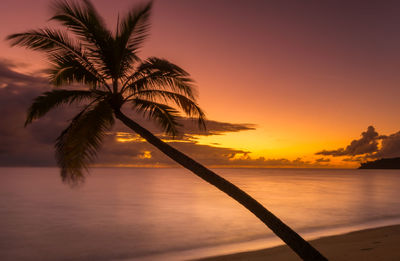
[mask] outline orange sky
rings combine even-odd
[[[393,1],[311,1],[301,3],[297,1],[196,1],[158,0],[154,5],[151,34],[142,52],[142,57],[155,56],[167,58],[189,71],[197,83],[200,95],[199,102],[206,112],[209,119],[226,122],[255,124],[257,129],[213,136],[203,136],[198,139],[200,144],[219,143],[217,146],[249,151],[251,157],[279,158],[313,160],[321,157],[313,154],[322,150],[332,150],[347,146],[372,124],[380,134],[388,135],[399,131],[399,117],[400,49],[400,3]],[[44,26],[49,16],[49,1],[2,0],[0,4],[0,38],[4,39],[8,34]],[[0,43],[0,57],[20,65],[14,70],[32,74],[45,66],[44,57],[19,48],[10,48],[3,39]],[[111,27],[118,14],[139,1],[114,1],[99,0],[93,1]],[[326,157],[331,159],[330,166],[357,166],[354,162],[342,162],[340,158]]]

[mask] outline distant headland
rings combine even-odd
[[[396,157],[398,158],[387,158],[379,159],[374,161],[370,161],[363,163],[360,164],[362,165],[358,168],[361,169],[400,169],[400,157]]]

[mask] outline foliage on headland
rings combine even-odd
[[[374,161],[370,161],[363,163],[360,164],[362,165],[358,168],[361,169],[400,169],[400,157],[396,157],[398,158],[387,158],[379,159]]]

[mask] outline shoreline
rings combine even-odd
[[[324,237],[308,241],[314,246],[324,255],[330,260],[361,260],[366,261],[379,260],[383,261],[388,260],[400,260],[400,252],[398,247],[400,240],[400,225],[392,225],[382,227],[370,228],[342,234]],[[285,244],[280,246],[252,251],[241,252],[232,254],[196,259],[198,261],[241,261],[250,260],[259,261],[257,260],[297,261],[301,259],[289,248]]]

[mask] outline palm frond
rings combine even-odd
[[[59,22],[63,25],[67,27],[73,32],[82,40],[89,44],[93,44],[97,46],[101,46],[106,40],[106,39],[111,37],[111,33],[107,30],[105,24],[103,20],[94,7],[91,2],[87,0],[83,0],[83,5],[77,2],[73,2],[64,0],[59,0],[61,1],[56,1],[53,5],[53,10],[56,14],[49,20],[54,20]]]
[[[140,60],[136,54],[145,39],[148,35],[148,33],[150,26],[149,20],[150,16],[150,12],[152,7],[152,2],[142,6],[136,6],[129,11],[121,21],[118,27],[119,29],[116,33],[116,41],[118,46],[117,50],[119,53],[118,57],[120,57],[121,63],[121,77],[128,69],[132,68],[132,62]]]
[[[78,48],[75,47],[73,42],[66,33],[61,31],[48,28],[43,28],[45,29],[32,30],[22,33],[15,34],[9,35],[6,39],[11,41],[11,46],[22,46],[30,49],[48,52],[49,51],[57,51],[62,50],[67,52],[74,51],[79,52]]]
[[[33,103],[28,110],[27,118],[25,122],[25,126],[29,124],[34,120],[43,116],[52,109],[57,107],[63,104],[71,104],[75,102],[79,102],[87,99],[92,98],[96,95],[93,91],[75,90],[69,90],[57,89],[59,90],[54,90],[44,93],[36,98]]]
[[[58,86],[75,83],[82,83],[91,86],[95,89],[101,84],[100,80],[83,66],[80,62],[76,60],[74,56],[68,54],[61,56],[53,54],[55,55],[51,55],[50,60],[53,66],[47,71],[49,75],[50,80],[53,85]]]
[[[135,73],[132,74],[125,82],[125,89],[126,89],[134,93],[138,91],[157,88],[162,89],[169,89],[175,92],[183,94],[191,99],[195,99],[195,87],[192,80],[187,72],[178,66],[164,59],[153,57],[146,60],[139,65]]]
[[[179,133],[177,127],[181,125],[176,121],[179,117],[179,112],[173,108],[167,105],[158,103],[150,101],[137,98],[132,100],[133,106],[137,111],[142,113],[146,117],[150,120],[156,120],[166,133],[174,137]]]
[[[51,19],[59,22],[63,25],[69,28],[72,32],[76,34],[85,46],[87,50],[87,54],[100,65],[101,63],[101,68],[98,68],[103,74],[108,75],[111,79],[116,77],[115,73],[117,65],[114,52],[115,50],[115,44],[111,32],[107,29],[103,20],[94,7],[91,2],[87,0],[83,0],[83,4],[76,2],[71,2],[64,0],[60,0],[55,3],[53,7],[55,14]]]
[[[81,112],[73,119],[71,123],[61,134],[57,139],[55,147],[56,147],[56,156],[57,162],[61,170],[61,176],[64,182],[74,184],[84,180],[83,170],[87,170],[88,164],[94,160],[105,136],[107,131],[111,128],[114,123],[113,112],[107,101],[101,101],[88,109]]]
[[[136,97],[143,98],[147,100],[154,101],[154,102],[158,100],[163,99],[163,101],[167,103],[172,101],[181,109],[182,109],[185,114],[190,117],[197,118],[199,127],[204,129],[206,128],[205,123],[205,115],[201,108],[192,100],[185,96],[181,94],[163,90],[144,90],[136,93]]]
[[[12,46],[20,46],[35,50],[44,52],[52,57],[53,56],[59,56],[57,57],[68,56],[73,57],[77,63],[79,63],[91,74],[93,78],[97,78],[97,82],[104,82],[103,78],[95,67],[92,61],[85,55],[80,46],[77,45],[65,32],[53,29],[45,28],[46,29],[33,30],[27,31],[27,32],[9,35],[7,38],[11,43]]]

